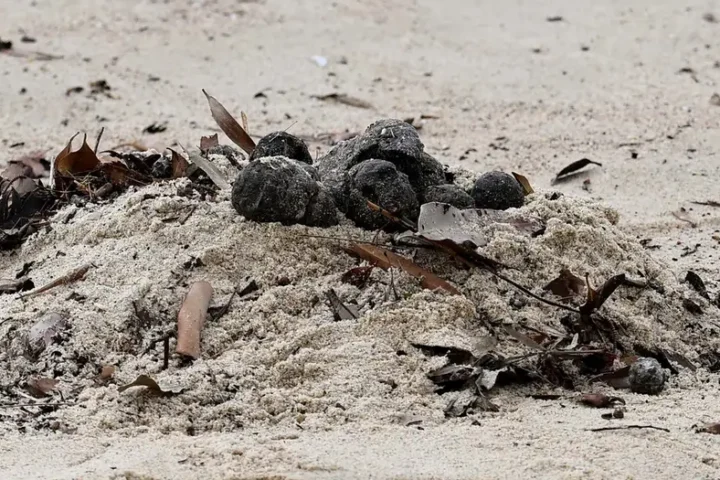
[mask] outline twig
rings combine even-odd
[[[169,344],[170,336],[165,336],[165,338],[163,338],[163,361],[162,370],[166,370],[169,366]]]
[[[670,430],[666,428],[649,425],[625,425],[627,426],[606,427],[602,427],[598,428],[588,429],[588,431],[595,432],[617,430],[642,429],[651,429],[658,430],[670,433]]]
[[[234,289],[231,295],[231,296],[225,305],[219,310],[217,314],[212,317],[212,322],[216,321],[227,313],[231,304],[237,293],[237,289]]]
[[[4,403],[0,404],[0,408],[14,408],[35,407],[39,407],[50,406],[54,407],[56,406],[75,405],[75,402],[58,402],[54,403]]]
[[[88,271],[94,265],[90,264],[86,264],[70,273],[53,281],[34,291],[23,295],[22,294],[18,297],[21,299],[35,296],[48,291],[58,286],[65,285],[82,279]]]
[[[102,127],[100,130],[98,135],[96,141],[94,149],[94,153],[97,155],[98,150],[101,139],[104,132],[105,127]]]
[[[690,203],[698,205],[714,207],[720,207],[720,201],[709,200],[707,201],[691,201]]]
[[[188,213],[178,220],[179,225],[184,225],[197,208],[197,205],[193,205]]]

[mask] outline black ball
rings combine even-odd
[[[493,171],[483,174],[476,180],[471,192],[477,208],[481,208],[503,210],[510,208],[519,208],[523,206],[524,202],[524,193],[521,185],[514,177],[506,173]]]
[[[446,203],[460,209],[468,209],[474,207],[474,199],[459,186],[450,184],[431,186],[426,190],[424,198],[425,203],[434,202]]]
[[[308,164],[314,163],[307,146],[303,140],[288,133],[280,131],[269,134],[260,139],[250,157],[250,162],[259,158],[268,157],[281,156]]]

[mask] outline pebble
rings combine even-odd
[[[522,187],[516,179],[512,176],[503,172],[487,172],[479,177],[475,182],[472,190],[472,194],[477,208],[504,210],[511,208],[518,208],[523,206],[524,202],[524,193]]]
[[[642,357],[630,366],[629,375],[629,382],[631,390],[637,393],[652,394],[656,394],[662,391],[668,378],[668,374],[656,359],[648,357]]]
[[[250,157],[250,162],[259,158],[281,156],[311,165],[313,161],[307,146],[304,141],[297,137],[285,132],[282,131],[269,134],[260,139],[257,144]]]

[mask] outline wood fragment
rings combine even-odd
[[[651,429],[663,431],[669,433],[670,431],[669,429],[662,427],[658,427],[651,425],[624,425],[626,426],[605,427],[588,429],[588,431],[595,432],[606,431],[619,430],[642,429]]]
[[[200,334],[204,324],[207,312],[213,292],[212,286],[207,281],[200,281],[195,283],[191,286],[178,314],[178,319],[177,324],[178,332],[176,352],[182,355],[194,358],[199,358],[201,354],[200,345]]]
[[[91,264],[87,264],[79,268],[35,290],[26,294],[19,296],[19,299],[33,297],[48,291],[56,287],[69,284],[82,279],[93,265]]]

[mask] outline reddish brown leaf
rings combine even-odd
[[[373,266],[359,266],[351,269],[344,273],[341,278],[341,282],[350,284],[355,286],[359,288],[363,288],[366,284],[374,268]]]
[[[610,396],[600,393],[591,393],[589,394],[584,394],[580,396],[579,401],[582,404],[596,408],[606,408],[615,406],[615,404],[619,403],[624,405],[625,403],[624,399],[620,398],[621,397]]]
[[[153,393],[160,395],[167,396],[183,392],[183,388],[163,388],[152,378],[144,374],[138,376],[135,381],[119,387],[117,392],[121,393],[130,388],[135,387],[145,387]]]
[[[219,146],[218,134],[214,134],[210,136],[205,136],[201,137],[200,144],[200,149],[203,153],[210,149]]]
[[[708,433],[718,435],[720,435],[720,422],[709,424],[696,428],[696,433]]]
[[[567,301],[573,297],[580,294],[585,285],[585,281],[575,275],[568,269],[562,269],[559,276],[553,280],[544,287],[544,290],[549,291]]]
[[[424,269],[405,257],[400,256],[382,247],[366,244],[356,244],[347,249],[348,253],[358,257],[386,270],[392,267],[398,268],[410,275],[421,280],[421,284],[424,288],[432,290],[442,289],[451,294],[460,295],[461,293],[447,281]]]
[[[512,174],[518,182],[522,186],[524,193],[526,196],[531,194],[535,192],[534,191],[528,179],[524,176],[515,172],[512,172]]]
[[[213,118],[224,133],[237,145],[249,155],[252,154],[255,147],[255,143],[249,135],[229,112],[224,108],[222,104],[204,90],[202,90],[208,101]]]
[[[93,150],[86,142],[88,136],[84,135],[82,146],[76,151],[72,151],[72,142],[77,135],[76,133],[70,140],[64,149],[59,153],[55,159],[54,166],[56,173],[62,176],[75,176],[91,172],[100,166],[100,161]]]
[[[179,178],[187,176],[187,171],[189,167],[189,162],[181,155],[173,149],[169,149],[172,155],[171,159],[172,173],[172,178]]]

